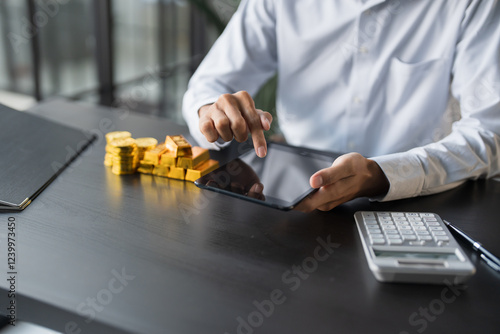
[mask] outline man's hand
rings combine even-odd
[[[215,142],[219,137],[226,141],[230,141],[234,138],[239,142],[243,142],[247,140],[249,131],[251,133],[253,142],[257,155],[262,158],[267,154],[267,146],[263,131],[269,130],[272,120],[271,114],[255,108],[254,102],[251,96],[245,90],[234,94],[222,94],[214,104],[204,106],[198,110],[200,130],[209,142]]]
[[[310,183],[311,187],[320,189],[305,199],[297,206],[296,210],[307,212],[317,209],[323,211],[328,211],[341,204],[358,197],[364,197],[377,196],[386,194],[389,188],[389,183],[384,173],[375,161],[367,159],[357,153],[349,153],[338,158],[334,161],[331,167],[320,170],[310,177]]]

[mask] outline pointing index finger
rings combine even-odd
[[[241,113],[244,118],[245,119],[252,137],[253,144],[257,155],[262,158],[266,156],[267,152],[267,144],[264,135],[264,129],[262,125],[261,114],[256,110],[255,105],[252,99],[249,94],[245,92],[238,93],[236,94],[241,94],[239,100]]]

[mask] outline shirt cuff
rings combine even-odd
[[[420,195],[422,191],[425,179],[425,173],[422,165],[419,159],[409,151],[409,152],[398,153],[369,158],[378,164],[386,176],[390,184],[389,190],[385,196],[370,198],[373,201],[388,201],[412,197]]]

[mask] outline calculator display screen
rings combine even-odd
[[[381,251],[375,250],[374,252],[376,257],[382,258],[386,258],[390,257],[393,258],[416,259],[423,259],[442,260],[446,260],[459,261],[459,258],[453,253],[439,253],[417,252],[403,252],[385,251]]]

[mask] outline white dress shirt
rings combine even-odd
[[[468,179],[493,176],[500,173],[500,2],[492,0],[243,0],[227,27],[192,78],[184,98],[183,114],[193,136],[202,146],[211,147],[199,130],[198,108],[206,104],[215,102],[220,95],[245,90],[253,95],[266,80],[278,72],[277,114],[281,130],[290,144],[340,152],[357,152],[376,160],[390,181],[390,191],[382,200],[390,200],[440,192],[453,187]]]

